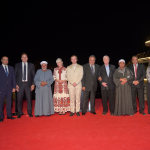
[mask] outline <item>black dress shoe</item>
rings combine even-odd
[[[111,113],[111,116],[114,116],[114,113]]]
[[[133,114],[135,114],[139,111],[133,111]]]
[[[106,115],[108,113],[104,112],[103,111],[102,115]]]
[[[143,111],[144,112],[139,112],[140,114],[145,115],[147,114]]]
[[[18,119],[22,117],[21,113],[20,115],[19,113],[17,117]]]
[[[0,122],[3,122],[3,119],[0,119]]]
[[[35,117],[39,117],[39,115],[35,115]]]
[[[7,117],[7,119],[12,119],[13,120],[17,118],[10,116],[12,117]]]
[[[78,112],[75,114],[78,116],[80,116],[80,113]]]
[[[87,113],[82,112],[82,115],[85,115]]]
[[[75,114],[71,112],[69,116],[73,116]]]
[[[29,117],[33,117],[33,115],[31,114],[29,114]]]
[[[91,112],[92,114],[96,115],[96,112]]]

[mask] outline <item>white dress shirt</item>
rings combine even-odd
[[[2,64],[2,65],[4,69],[6,74],[5,65],[9,74],[8,65],[6,65]]]
[[[72,66],[74,67],[74,71],[76,67],[76,66],[77,65]]]
[[[28,80],[27,76],[28,77],[27,75],[28,71],[28,63],[26,62],[27,63],[22,62],[22,73],[24,76],[24,64],[26,64],[26,80],[23,80],[23,76],[22,78],[22,82],[27,82]]]

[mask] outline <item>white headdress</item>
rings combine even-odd
[[[47,65],[49,63],[46,61],[42,61],[40,64],[40,65],[45,64]]]
[[[120,62],[124,62],[125,64],[125,60],[124,59],[120,59],[119,62],[120,64]]]

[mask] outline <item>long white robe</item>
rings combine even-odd
[[[49,115],[54,114],[54,109],[52,96],[51,85],[53,82],[54,81],[53,76],[51,70],[47,69],[47,71],[45,72],[41,70],[43,69],[39,69],[36,73],[34,80],[36,87],[35,91],[36,95],[35,106],[34,115],[38,115],[40,116],[45,115]],[[41,81],[43,81],[47,82],[47,86],[46,84],[43,88],[41,85]]]

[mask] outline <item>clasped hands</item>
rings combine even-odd
[[[43,81],[41,81],[41,85],[43,88],[46,84],[47,86],[47,82]]]
[[[101,84],[105,87],[107,87],[107,83],[105,82],[104,82]],[[98,79],[100,81],[102,81],[101,75]]]
[[[60,82],[58,83],[63,83],[67,81],[65,80],[60,80],[56,79],[55,81]]]
[[[127,81],[127,79],[125,78],[120,78],[121,84],[124,85]]]
[[[31,91],[33,91],[35,87],[35,85],[31,85]],[[16,91],[19,92],[19,87],[20,86],[16,85]],[[12,92],[15,92],[15,90],[14,88]]]
[[[133,81],[133,83],[134,85],[138,85],[139,84],[138,80],[137,80]]]

